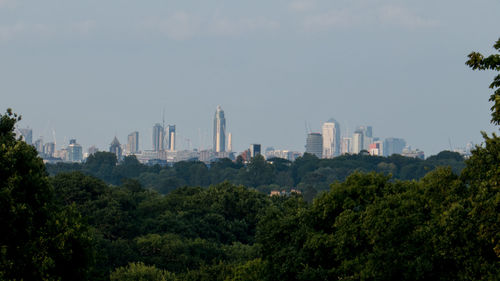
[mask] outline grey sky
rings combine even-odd
[[[322,123],[332,117],[339,121],[344,132],[347,127],[351,133],[356,125],[373,125],[375,137],[404,137],[412,147],[422,149],[429,155],[448,148],[449,137],[454,146],[464,146],[467,141],[481,142],[479,130],[496,131],[489,123],[489,85],[494,73],[474,72],[465,67],[466,55],[474,49],[490,55],[494,41],[500,37],[500,0],[457,1],[346,0],[336,1],[305,0],[301,1],[138,1],[122,0],[96,1],[52,0],[40,1],[0,0],[0,104],[3,112],[8,106],[24,116],[21,125],[33,128],[34,138],[43,135],[46,141],[51,140],[52,128],[56,129],[58,148],[73,137],[86,148],[93,144],[105,150],[115,135],[124,143],[128,133],[137,130],[141,133],[141,149],[150,149],[152,124],[160,122],[164,107],[166,123],[177,124],[178,144],[185,147],[188,137],[194,147],[210,147],[213,118],[217,104],[225,110],[228,130],[233,133],[233,147],[240,152],[253,142],[284,149],[304,150],[306,121],[317,131]]]

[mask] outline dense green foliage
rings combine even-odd
[[[49,182],[42,160],[38,158],[36,150],[22,141],[15,138],[14,125],[20,118],[8,109],[6,115],[0,115],[0,219],[2,226],[0,233],[0,280],[83,280],[87,278],[88,267],[91,262],[91,237],[79,214],[72,204],[62,206],[55,201],[53,189]]]
[[[129,180],[119,187],[109,186],[102,181],[78,172],[60,174],[51,179],[59,202],[65,205],[76,205],[94,229],[96,249],[98,253],[96,264],[93,271],[95,279],[107,279],[109,271],[119,266],[125,266],[131,262],[142,262],[175,273],[183,273],[187,270],[195,270],[214,263],[252,258],[257,257],[257,250],[253,247],[259,213],[266,208],[270,201],[266,196],[250,189],[225,183],[208,188],[193,188],[189,187],[179,188],[165,196],[142,188],[137,181]]]
[[[182,162],[168,168],[142,166],[134,157],[128,157],[120,164],[110,153],[97,153],[82,165],[56,165],[49,167],[55,175],[49,178],[34,148],[17,139],[13,133],[18,117],[9,110],[0,117],[0,217],[3,229],[0,233],[0,280],[444,280],[500,280],[500,137],[483,133],[485,145],[476,147],[471,158],[465,161],[455,153],[443,152],[424,161],[395,156],[387,158],[363,156],[348,156],[323,161],[308,154],[292,163],[277,159],[270,163],[258,157],[246,166],[226,160],[215,163],[209,168],[200,162]],[[270,197],[256,189],[297,185],[303,187],[305,193]],[[483,58],[478,54],[472,54],[470,65],[476,68],[493,70],[498,57]],[[323,189],[326,182],[332,183],[326,191],[322,192],[313,200],[314,189]],[[492,122],[499,123],[495,106]]]
[[[417,182],[392,182],[382,174],[353,174],[345,182],[332,185],[330,192],[324,193],[310,205],[304,204],[297,200],[287,205],[285,209],[270,209],[260,222],[258,240],[262,245],[262,258],[267,261],[266,270],[271,280],[497,280],[500,275],[500,255],[494,253],[498,246],[498,209],[498,201],[492,198],[488,214],[476,215],[475,199],[479,192],[473,188],[469,189],[464,181],[447,169],[438,169]],[[498,199],[498,191],[483,191],[485,196]],[[478,159],[472,159],[468,164],[475,167]]]
[[[131,263],[126,267],[121,267],[112,272],[110,276],[110,281],[147,281],[151,280],[160,281],[164,281],[175,280],[175,275],[163,270],[158,269],[154,266],[148,266],[143,263]]]
[[[128,156],[118,163],[114,154],[106,152],[99,152],[89,157],[84,164],[67,163],[47,164],[47,170],[52,175],[56,175],[62,172],[80,171],[101,179],[110,184],[119,185],[125,179],[136,179],[146,188],[155,190],[163,194],[184,186],[195,186],[206,187],[226,181],[239,185],[255,188],[261,192],[268,193],[272,190],[289,190],[294,187],[306,192],[305,196],[312,200],[317,191],[328,190],[330,183],[338,181],[344,181],[346,177],[354,172],[375,172],[391,175],[393,179],[414,180],[422,178],[427,173],[441,166],[450,166],[456,174],[464,168],[464,159],[456,152],[444,151],[425,160],[404,157],[399,155],[393,155],[389,157],[380,157],[365,155],[346,155],[330,159],[318,159],[315,155],[307,154],[293,162],[287,160],[276,158],[267,161],[260,157],[254,157],[247,166],[227,159],[222,159],[208,166],[202,162],[192,161],[175,163],[172,167],[148,166],[142,164],[133,156]]]

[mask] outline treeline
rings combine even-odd
[[[374,172],[391,175],[393,179],[410,180],[420,179],[427,173],[441,166],[450,167],[454,173],[458,173],[464,168],[464,159],[457,152],[443,151],[424,160],[394,155],[387,157],[381,157],[365,155],[346,155],[330,159],[319,159],[314,155],[306,154],[292,162],[284,159],[274,158],[267,161],[261,156],[254,157],[246,166],[240,161],[234,162],[228,159],[222,159],[209,165],[196,161],[188,161],[175,163],[172,167],[151,166],[143,165],[133,156],[128,156],[118,163],[115,154],[104,152],[98,152],[88,157],[86,163],[67,163],[47,164],[47,170],[50,175],[54,176],[62,172],[77,171],[99,178],[110,184],[120,185],[124,179],[135,179],[148,189],[152,189],[164,194],[183,186],[195,186],[206,187],[228,181],[234,184],[255,188],[261,192],[268,193],[272,190],[289,190],[294,187],[300,189],[308,199],[312,199],[318,191],[328,190],[331,183],[336,182],[343,182],[352,172]]]

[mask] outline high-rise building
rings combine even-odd
[[[54,158],[57,158],[64,161],[67,161],[68,157],[68,152],[67,148],[61,148],[60,150],[56,150],[54,153]],[[83,155],[82,156],[83,158]]]
[[[27,144],[32,145],[32,129],[28,128],[20,128],[19,131],[23,139]]]
[[[352,144],[352,153],[357,154],[362,150],[364,149],[364,135],[362,131],[358,130],[356,130],[353,135]]]
[[[33,144],[36,149],[38,153],[42,154],[43,152],[43,140],[44,139],[40,138],[38,139],[33,143],[35,144]]]
[[[174,125],[169,125],[167,126],[168,138],[168,150],[171,151],[175,151],[176,139],[176,126]]]
[[[386,156],[390,156],[393,154],[401,154],[406,145],[406,141],[404,139],[398,138],[394,138],[390,137],[392,138],[387,138],[384,140],[383,147],[383,155]]]
[[[249,149],[250,153],[250,157],[252,158],[256,156],[257,155],[261,154],[261,144],[251,144]]]
[[[228,133],[228,143],[227,150],[228,152],[232,152],[232,133]]]
[[[82,146],[77,143],[76,140],[77,139],[71,139],[69,144],[67,148],[67,160],[71,162],[81,162],[83,158],[82,147]]]
[[[53,142],[49,142],[45,144],[44,145],[43,153],[45,157],[52,158],[54,156],[55,150],[55,143]]]
[[[156,151],[163,151],[164,149],[164,142],[165,132],[163,126],[160,124],[158,123],[153,126],[152,140],[153,150]]]
[[[342,139],[341,148],[341,154],[347,154],[351,153],[352,147],[352,138],[347,137],[343,137]]]
[[[363,142],[362,149],[367,150],[368,152],[370,144],[373,142],[373,130],[372,126],[358,126],[357,129],[357,131],[362,132],[363,136]]]
[[[226,127],[226,122],[224,114],[224,112],[219,104],[217,108],[214,119],[213,141],[213,151],[216,152],[224,152],[225,150]]]
[[[319,133],[309,133],[307,137],[306,144],[305,149],[306,147],[305,153],[313,154],[317,156],[318,158],[322,158],[323,146],[323,142],[322,135]]]
[[[136,131],[131,133],[128,136],[127,148],[127,152],[130,154],[135,154],[139,152],[139,132]]]
[[[113,140],[110,145],[109,152],[114,153],[116,156],[118,161],[121,160],[122,156],[122,149],[121,145],[116,136],[115,136]]]
[[[373,138],[373,130],[372,126],[362,126],[362,127],[364,130],[364,135],[369,138]]]
[[[332,158],[336,156],[340,155],[340,126],[338,122],[332,118],[323,124],[322,128],[323,148],[323,155],[322,153],[323,158]]]

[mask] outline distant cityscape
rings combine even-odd
[[[111,142],[109,148],[104,150],[115,154],[119,161],[125,156],[134,155],[142,163],[152,165],[158,164],[163,165],[183,161],[198,161],[210,163],[222,158],[228,158],[234,161],[239,157],[241,161],[247,162],[252,158],[259,154],[267,159],[280,158],[293,161],[305,153],[312,154],[319,158],[324,158],[328,159],[347,154],[362,154],[376,156],[389,156],[397,154],[407,157],[425,159],[424,151],[417,149],[412,149],[403,138],[390,137],[383,139],[375,137],[373,127],[368,125],[362,125],[357,127],[352,134],[342,135],[339,122],[332,118],[322,124],[321,132],[312,132],[306,125],[307,135],[305,142],[305,152],[267,147],[263,152],[261,144],[250,144],[248,149],[239,153],[233,151],[232,134],[226,131],[226,119],[223,108],[219,105],[216,109],[213,128],[213,145],[211,149],[194,149],[176,150],[176,125],[168,125],[157,123],[153,125],[151,150],[139,150],[139,131],[129,133],[125,144],[121,144],[116,135]],[[16,130],[26,143],[34,146],[46,163],[69,162],[83,162],[91,155],[101,150],[95,146],[90,146],[86,153],[76,139],[70,139],[66,146],[58,150],[55,142],[48,142],[44,143],[41,137],[33,141],[33,132],[31,128],[20,128]],[[452,149],[465,157],[469,156],[474,144],[468,143],[465,148]]]

